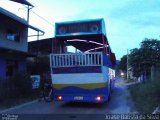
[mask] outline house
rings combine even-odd
[[[33,55],[28,53],[28,28],[35,30],[35,31],[45,33],[39,29],[29,25],[27,21],[4,9],[0,7],[0,79],[5,79],[12,76],[17,72],[23,71],[24,73],[26,70],[26,58]]]
[[[54,38],[48,38],[44,39],[33,41],[28,42],[28,52],[32,54],[48,55],[51,53],[61,53],[62,46],[61,45],[60,41],[59,41]],[[63,46],[63,48],[65,51],[66,53],[67,51],[67,47],[65,46]]]

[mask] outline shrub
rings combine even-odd
[[[135,104],[137,108],[137,110],[141,113],[152,113],[157,106],[160,105],[160,82],[159,78],[157,78],[153,81],[147,81],[146,83],[142,84],[136,84],[132,86],[129,87],[129,89],[131,93],[132,98],[135,102]]]

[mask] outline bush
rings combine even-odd
[[[160,81],[157,77],[154,81],[147,81],[146,83],[142,84],[143,83],[139,84],[136,84],[132,86],[129,87],[130,92],[133,100],[135,101],[135,103],[137,110],[141,113],[152,113],[157,106],[160,105]]]

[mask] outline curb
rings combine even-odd
[[[25,103],[20,105],[14,106],[13,107],[2,110],[0,110],[0,113],[3,113],[16,109],[23,107],[27,105],[33,104],[33,103],[37,102],[37,100],[33,100],[33,101]]]

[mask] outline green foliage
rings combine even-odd
[[[133,100],[134,100],[137,110],[141,113],[152,113],[157,106],[160,105],[160,93],[159,95],[160,87],[160,78],[158,77],[153,81],[148,81],[144,84],[136,84],[129,87],[130,92]]]
[[[118,69],[126,72],[127,70],[127,55],[124,55],[121,59],[119,65],[118,64]]]
[[[132,68],[134,76],[137,77],[139,77],[142,73],[143,69],[142,71],[142,60],[143,62],[142,54],[143,54],[141,50],[136,48],[134,50],[133,48],[129,56],[129,63]]]
[[[135,77],[139,77],[141,74],[145,74],[144,73],[149,75],[150,74],[150,70],[152,66],[156,66],[159,62],[160,56],[160,41],[155,39],[145,39],[145,40],[141,42],[141,46],[138,50],[137,48],[131,50],[131,52],[129,56],[129,63],[133,70],[133,74]]]

